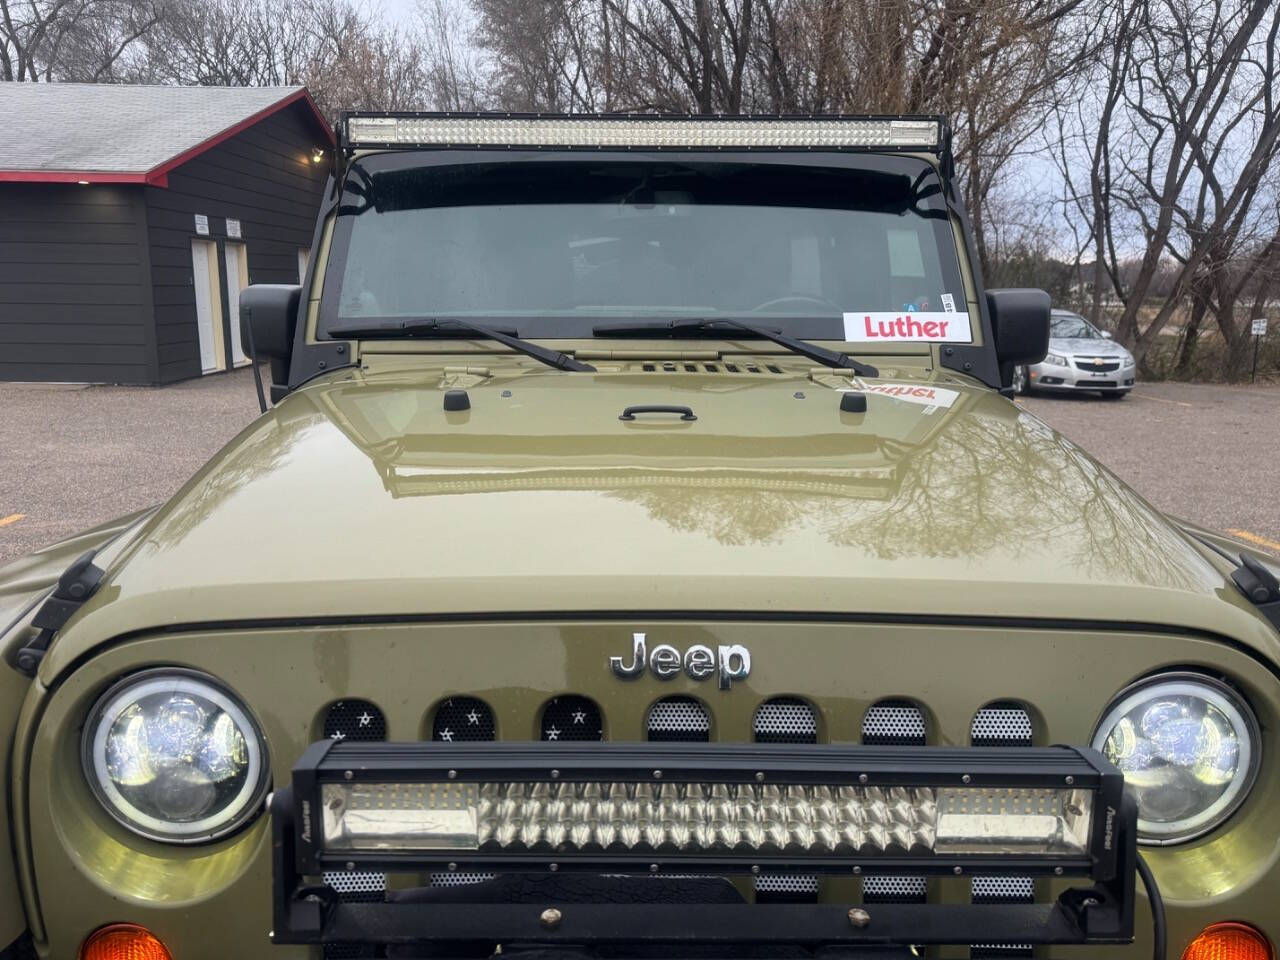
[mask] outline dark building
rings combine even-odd
[[[0,379],[155,384],[172,382],[246,363],[237,322],[239,291],[249,283],[297,283],[306,264],[329,160],[332,132],[304,88],[230,88],[21,83],[0,83],[0,114],[6,127],[0,141]]]

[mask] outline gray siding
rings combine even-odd
[[[156,380],[144,212],[140,187],[99,185],[0,183],[0,379],[140,383]]]
[[[226,218],[240,219],[247,252],[249,283],[297,283],[297,250],[309,246],[328,165],[311,163],[312,149],[328,144],[308,108],[298,102],[204,152],[170,173],[167,188],[145,187],[153,290],[159,382],[171,382],[201,374],[191,254],[195,213],[209,216],[211,240],[226,239]]]

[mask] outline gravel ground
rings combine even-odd
[[[1139,384],[1124,400],[1103,400],[1092,396],[1038,395],[1018,400],[1029,410],[1088,451],[1161,510],[1246,539],[1264,551],[1280,555],[1280,386],[1230,386],[1175,383]]]
[[[0,564],[78,531],[167,499],[204,463],[259,413],[250,369],[244,369],[160,388],[0,384],[0,525],[0,558]]]
[[[0,564],[74,532],[166,499],[202,464],[255,417],[257,406],[249,369],[161,388],[0,385]],[[1174,384],[1141,385],[1122,401],[1034,396],[1018,402],[1088,450],[1160,508],[1214,528],[1242,532],[1268,551],[1280,554],[1280,497],[1276,489],[1280,463],[1280,387],[1229,387]]]

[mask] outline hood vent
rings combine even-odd
[[[771,363],[745,362],[731,362],[684,361],[666,360],[641,363],[641,368],[644,372],[659,373],[736,374],[783,375],[784,371],[776,365]]]

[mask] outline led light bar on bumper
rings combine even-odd
[[[906,943],[1034,942],[1041,943],[1126,942],[1131,936],[1137,809],[1123,794],[1123,776],[1092,748],[938,748],[690,743],[369,743],[322,741],[309,748],[271,804],[276,842],[276,942],[330,942],[377,929],[379,943],[557,938],[520,904],[484,899],[484,884],[473,889],[465,911],[427,903],[346,904],[302,879],[342,870],[412,874],[459,870],[501,875],[579,872],[649,878],[783,873],[1079,876],[1094,884],[1069,891],[1053,905],[878,905],[876,936]],[[678,925],[653,922],[662,905],[574,904],[573,915],[595,918],[563,936],[609,943],[707,939],[821,944],[861,942],[845,905],[807,905],[790,923],[776,912],[790,906],[666,904],[681,913]],[[755,909],[770,913],[769,925],[752,919]]]
[[[936,152],[944,146],[943,121],[936,117],[685,117],[646,115],[558,116],[486,114],[353,114],[344,116],[347,144],[352,147],[383,147],[556,149],[811,150],[910,150]]]
[[[680,854],[839,853],[877,855],[895,850],[905,853],[1012,853],[1084,855],[1094,802],[1090,790],[1000,787],[884,787],[751,783],[493,781],[478,783],[325,783],[322,789],[323,841],[328,850],[484,851],[493,853],[568,854],[613,850],[649,855],[670,851]]]

